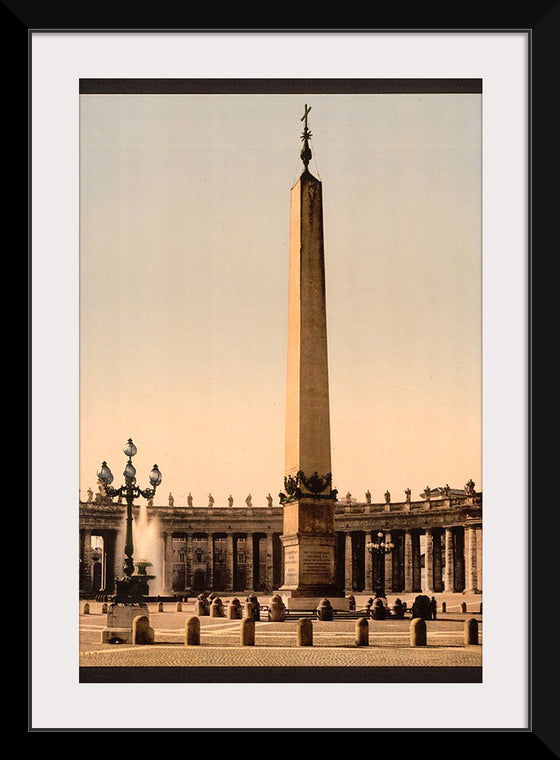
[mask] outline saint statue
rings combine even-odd
[[[189,493],[187,497],[187,503],[189,508],[192,508],[193,506],[193,498],[190,492]]]
[[[232,508],[234,500],[233,499],[232,495],[230,494],[228,498],[228,504],[229,508]]]
[[[269,509],[270,508],[272,508],[273,504],[273,498],[270,493],[266,496],[266,497]]]
[[[247,507],[252,507],[252,497],[250,493],[249,494],[246,498],[245,501],[247,505]]]
[[[208,496],[208,507],[212,507],[214,504],[214,499],[211,493],[209,493]]]
[[[368,488],[365,495],[367,505],[371,504],[371,494]]]

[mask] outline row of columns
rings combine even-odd
[[[394,547],[392,552],[384,556],[382,563],[385,591],[390,592],[405,592],[480,591],[482,584],[482,527],[478,526],[450,527],[442,529],[406,530],[384,533],[385,542],[393,542]],[[347,591],[373,591],[376,585],[375,570],[372,554],[365,546],[372,536],[371,532],[348,531],[344,535],[344,586]],[[424,535],[424,572],[422,575],[420,536]]]
[[[394,542],[394,551],[383,558],[384,585],[387,592],[403,592],[480,591],[482,586],[482,527],[478,525],[440,529],[408,530],[385,532],[385,540]],[[169,594],[173,589],[173,572],[175,563],[173,555],[173,537],[183,537],[185,541],[185,588],[193,588],[195,570],[201,567],[194,556],[194,537],[206,538],[203,564],[205,590],[212,590],[218,582],[222,591],[272,589],[280,587],[283,578],[282,553],[278,533],[175,533],[167,531],[162,534],[162,560],[160,573],[164,592]],[[373,591],[376,581],[372,553],[365,548],[373,533],[368,531],[349,531],[340,535],[337,556],[337,578],[346,591]],[[112,593],[114,576],[122,574],[122,560],[124,553],[124,539],[122,531],[93,531],[95,535],[103,535],[103,587]],[[92,590],[92,530],[80,530],[80,589],[86,591]],[[243,573],[237,572],[237,539],[245,539],[244,589],[235,588],[236,582]],[[215,555],[215,540],[225,538],[225,559],[222,578],[216,578]],[[424,534],[424,579],[422,580],[420,534]],[[265,551],[261,553],[261,540],[265,541]]]

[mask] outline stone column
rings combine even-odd
[[[374,587],[373,586],[374,581],[373,562],[372,553],[367,547],[367,543],[371,541],[371,533],[366,531],[365,538],[365,591],[372,591]]]
[[[254,590],[253,587],[254,580],[253,575],[253,533],[247,533],[246,540],[246,582],[247,590],[251,591]]]
[[[416,530],[412,534],[412,547],[413,569],[413,591],[421,591],[422,586],[421,579],[421,561],[420,538],[420,534]]]
[[[482,547],[482,527],[480,526],[475,529],[476,530],[477,562],[477,587],[480,592],[483,588],[482,563],[483,556]]]
[[[423,593],[432,593],[434,590],[434,563],[433,540],[432,530],[428,527],[425,531],[425,581],[423,589]]]
[[[214,574],[214,541],[213,534],[209,533],[207,535],[207,558],[206,556],[207,564],[207,568],[206,572],[207,584],[209,590],[213,590]]]
[[[477,591],[477,547],[476,538],[477,540],[476,530],[473,526],[465,527],[465,591]]]
[[[234,561],[235,557],[234,553],[235,549],[235,543],[233,533],[227,533],[226,536],[226,591],[232,591],[234,588]]]
[[[187,533],[186,540],[186,588],[192,588],[193,584],[193,538],[191,533]]]
[[[435,592],[439,592],[443,591],[442,572],[442,547],[441,540],[442,536],[440,531],[438,530],[435,532],[432,531],[433,559],[433,589]]]
[[[82,562],[81,569],[80,589],[86,591],[90,591],[92,584],[92,558],[91,535],[91,530],[84,529],[81,533],[81,538],[82,544],[80,553]]]
[[[445,528],[445,561],[444,584],[444,590],[450,592],[454,591],[454,563],[453,540],[452,528]]]
[[[464,528],[459,527],[454,530],[454,579],[454,590],[461,593],[465,588],[465,532]]]
[[[393,588],[393,558],[392,556],[393,552],[392,552],[385,555],[384,561],[385,579],[385,589],[386,593],[392,592]],[[386,532],[385,537],[385,542],[387,543],[391,542],[391,533]]]
[[[353,572],[352,549],[352,533],[346,533],[345,542],[345,588],[347,592],[351,593],[353,589]]]
[[[273,534],[269,532],[266,536],[266,579],[265,583],[268,591],[272,592],[274,587],[273,564]]]
[[[164,535],[164,592],[168,593],[172,592],[173,580],[173,543],[172,532],[166,531]]]
[[[414,590],[413,586],[414,582],[413,575],[412,537],[411,531],[406,529],[404,536],[404,592],[409,593]]]

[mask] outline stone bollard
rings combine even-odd
[[[329,599],[323,598],[316,610],[317,619],[321,621],[332,621],[334,617],[334,611]]]
[[[296,646],[313,646],[313,625],[311,619],[298,619],[296,631],[297,632],[296,641]]]
[[[407,610],[407,602],[405,601],[406,602],[402,602],[402,608],[405,613]]]
[[[442,613],[446,613],[446,603],[447,602],[443,601],[441,607],[441,611]]]
[[[396,619],[404,619],[404,610],[402,601],[398,597],[394,603],[392,607],[392,611],[393,615]]]
[[[362,617],[357,620],[355,626],[355,640],[356,646],[369,646],[369,626],[367,618]]]
[[[382,600],[381,599],[377,599],[374,604],[373,609],[373,619],[378,620],[386,620],[386,610]]]
[[[356,609],[356,600],[354,595],[349,595],[347,598],[349,602],[349,610],[351,611],[355,611]]]
[[[163,602],[159,602],[158,607],[158,612],[163,612]]]
[[[242,607],[240,602],[238,598],[233,598],[229,603],[227,609],[227,615],[226,615],[228,619],[242,619]]]
[[[466,602],[463,602],[461,605],[461,612],[463,613],[467,613],[467,606]]]
[[[102,608],[102,614],[106,614],[108,610],[108,606],[107,603],[103,603]]]
[[[466,646],[471,645],[479,645],[478,628],[478,621],[474,618],[470,618],[465,621],[464,628],[464,643]]]
[[[190,616],[185,623],[185,645],[190,646],[196,646],[200,645],[200,619],[196,616]]]
[[[133,619],[132,626],[132,645],[150,644],[154,644],[154,629],[149,624],[149,619],[147,615],[138,615]]]
[[[225,617],[224,608],[221,598],[215,596],[212,601],[210,608],[210,617],[217,618]]]
[[[182,612],[182,602],[180,601],[179,600],[176,604],[176,611],[178,612]]]
[[[240,630],[240,640],[241,646],[255,646],[255,621],[251,618],[245,618],[241,621]]]
[[[85,614],[90,614],[90,607],[89,603],[85,602],[83,606],[82,614],[87,615]]]
[[[194,607],[194,611],[195,615],[200,616],[209,616],[209,607],[208,600],[205,594],[200,594],[197,598]]]
[[[244,617],[256,621],[260,621],[260,607],[258,599],[255,595],[250,595],[252,596],[247,597],[244,607]]]
[[[428,620],[432,618],[432,604],[430,598],[426,595],[418,595],[414,601],[411,608],[412,618],[423,618],[424,620]]]
[[[274,595],[271,599],[269,609],[268,618],[269,622],[284,622],[286,618],[286,607],[280,595]]]
[[[427,642],[427,633],[425,620],[421,618],[415,618],[411,620],[410,631],[410,646],[414,647],[419,646],[426,646]]]

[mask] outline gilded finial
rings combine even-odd
[[[308,128],[307,121],[307,116],[311,109],[306,103],[303,116],[300,120],[304,122],[304,130],[301,137],[303,145],[300,155],[306,169],[307,169],[309,162],[311,159],[312,155],[311,151],[309,147],[309,139],[312,135]]]

